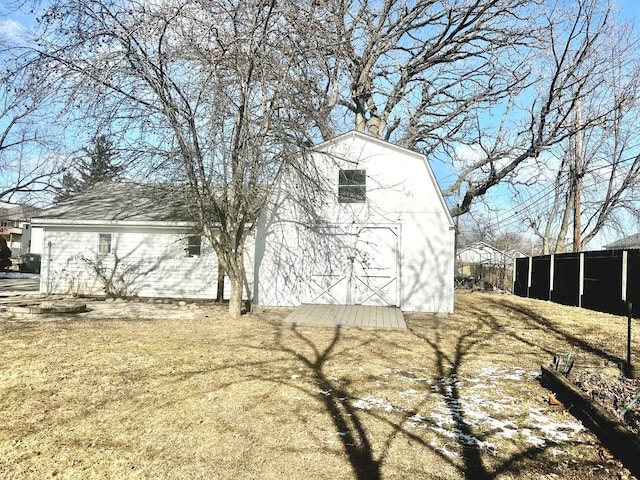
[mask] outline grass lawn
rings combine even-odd
[[[578,364],[616,373],[611,365],[625,356],[626,319],[534,300],[478,293],[459,293],[456,300],[456,314],[446,317],[418,314],[406,315],[409,331],[391,331],[297,327],[282,323],[285,313],[273,312],[230,320],[219,306],[205,307],[205,315],[189,320],[82,319],[48,322],[0,320],[0,478],[126,479],[485,479],[553,479],[624,478],[629,474],[615,461],[607,461],[598,441],[561,407],[548,405],[549,393],[538,382],[539,365],[551,363],[553,354],[567,354],[572,347]],[[640,352],[637,340],[634,344],[635,359]]]

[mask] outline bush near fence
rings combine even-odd
[[[632,306],[632,316],[640,319],[640,250],[608,250],[538,256],[516,259],[513,290],[514,294],[525,297],[547,300],[566,305],[576,306],[617,315],[627,315],[629,302]]]

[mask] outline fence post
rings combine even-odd
[[[555,261],[555,255],[551,253],[550,260],[549,281],[549,301],[552,301],[553,293],[554,278],[555,272],[554,273]]]
[[[584,292],[584,252],[579,252],[579,289],[577,302],[577,306],[581,308],[582,306],[582,300]]]
[[[530,292],[532,277],[532,258],[530,255],[529,260],[528,276],[527,283],[527,292],[526,297],[530,299]]]
[[[622,285],[621,292],[621,299],[625,304],[627,300],[627,280],[628,258],[628,250],[623,250],[622,254],[622,258],[621,287]]]

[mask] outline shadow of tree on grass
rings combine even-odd
[[[582,338],[576,334],[563,329],[553,322],[529,308],[515,303],[511,303],[507,306],[511,311],[518,314],[524,327],[533,327],[558,340],[571,346],[593,355],[603,360],[621,365],[625,362],[622,357],[598,347],[584,338]],[[504,302],[497,299],[490,299],[489,304],[496,308],[507,308]],[[550,349],[546,349],[550,356],[559,352]]]
[[[470,321],[465,331],[459,331],[452,339],[452,330],[439,325],[440,320],[434,316],[428,335],[424,329],[410,328],[409,333],[432,353],[423,359],[430,364],[431,378],[428,389],[421,392],[423,399],[411,407],[401,411],[400,418],[371,410],[364,410],[356,406],[357,397],[348,382],[340,382],[327,373],[326,367],[329,361],[341,354],[339,347],[344,333],[340,325],[333,328],[330,341],[321,347],[295,325],[282,327],[277,339],[278,349],[291,355],[309,372],[316,390],[300,387],[309,396],[320,399],[326,412],[332,417],[333,426],[356,479],[383,479],[383,466],[395,441],[403,438],[434,455],[459,472],[464,478],[478,480],[492,479],[504,473],[516,474],[528,468],[552,446],[552,441],[542,446],[530,445],[499,459],[495,455],[488,439],[499,432],[495,428],[478,432],[466,412],[458,378],[469,355],[481,355],[481,348],[499,340],[496,335],[502,332],[492,320],[483,315]],[[420,411],[424,411],[433,401],[432,394],[437,393],[447,410],[452,422],[447,428],[460,453],[460,458],[442,450],[421,433],[410,427],[412,418]],[[375,343],[379,358],[388,359],[393,366],[393,358],[382,352],[396,352],[407,347],[386,339],[383,333],[372,331],[367,342]],[[368,427],[368,419],[384,423],[391,429],[385,438],[375,437]],[[422,418],[426,428],[438,435],[438,425],[432,420]],[[286,334],[288,329],[305,348],[291,346]]]
[[[372,447],[365,428],[356,410],[348,399],[351,395],[347,390],[339,386],[336,382],[329,379],[324,370],[325,364],[330,358],[341,337],[341,329],[339,325],[335,327],[332,339],[326,347],[321,350],[308,338],[303,335],[294,325],[291,329],[295,336],[311,348],[313,354],[306,356],[290,347],[286,347],[280,338],[281,349],[289,353],[304,365],[312,375],[319,392],[327,413],[331,415],[335,429],[339,436],[344,451],[347,456],[357,478],[363,480],[367,479],[376,480],[381,478],[380,461],[374,458]]]

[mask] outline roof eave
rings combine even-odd
[[[39,218],[37,217],[32,219],[32,227],[64,226],[75,227],[89,226],[92,227],[121,227],[164,228],[162,229],[171,228],[181,229],[188,228],[193,228],[197,224],[192,221],[178,221],[156,220],[101,220],[79,219],[47,218]]]

